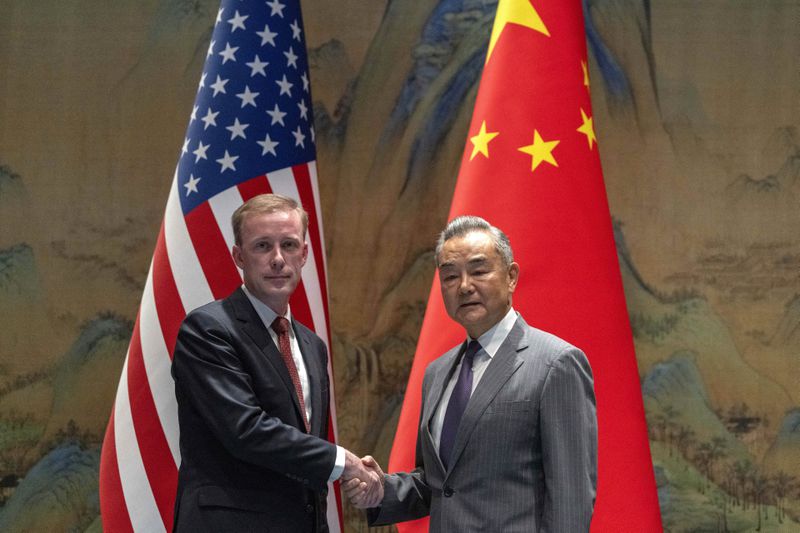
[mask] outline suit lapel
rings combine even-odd
[[[513,327],[493,358],[487,367],[478,385],[470,398],[456,434],[450,470],[454,468],[475,426],[485,410],[503,386],[523,363],[522,359],[517,356],[518,352],[526,348],[528,344],[525,337],[527,326],[522,318],[519,316]]]
[[[279,350],[273,341],[263,322],[240,286],[228,299],[231,303],[235,315],[243,330],[253,341],[263,354],[266,360],[280,377],[291,396],[297,415],[301,412],[298,398],[285,363]]]

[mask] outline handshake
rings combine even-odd
[[[378,506],[384,498],[384,473],[374,458],[368,455],[360,459],[350,452],[346,451],[345,467],[341,477],[341,487],[351,504],[357,508],[364,509]]]

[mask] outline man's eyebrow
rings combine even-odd
[[[470,265],[482,264],[488,262],[488,257],[484,255],[480,255],[475,257],[468,260],[467,264]],[[439,270],[444,269],[450,267],[455,267],[455,262],[451,261],[447,261],[439,264]]]

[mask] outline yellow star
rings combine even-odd
[[[581,61],[581,65],[583,73],[584,80],[584,84],[587,88],[588,89],[590,87],[588,71],[587,65],[585,61]]]
[[[534,130],[534,135],[533,144],[518,148],[518,150],[532,156],[532,173],[542,162],[546,162],[558,168],[558,164],[552,154],[553,149],[558,145],[560,141],[544,141],[538,132],[538,130]]]
[[[505,27],[509,23],[513,23],[533,29],[540,32],[549,37],[550,35],[542,20],[530,2],[530,0],[500,0],[497,10],[489,45],[486,61],[487,63],[500,36]]]
[[[596,136],[593,127],[593,119],[585,114],[582,108],[580,110],[583,122],[581,126],[576,130],[581,133],[587,136],[588,141],[590,150],[593,148],[593,143],[596,142]]]
[[[470,137],[470,140],[474,146],[470,157],[470,161],[479,153],[483,154],[487,159],[489,156],[488,149],[488,145],[500,132],[486,132],[486,123],[485,119],[482,123],[480,130],[477,135]]]

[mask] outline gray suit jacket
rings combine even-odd
[[[385,496],[381,506],[368,512],[370,525],[381,525],[419,518],[430,514],[430,532],[577,532],[588,531],[594,505],[596,486],[597,425],[592,373],[586,357],[579,349],[552,335],[531,327],[520,317],[487,368],[469,401],[456,437],[450,469],[445,472],[430,432],[430,423],[443,392],[464,350],[463,344],[452,349],[431,363],[426,370],[422,390],[422,406],[414,472],[386,475]]]

